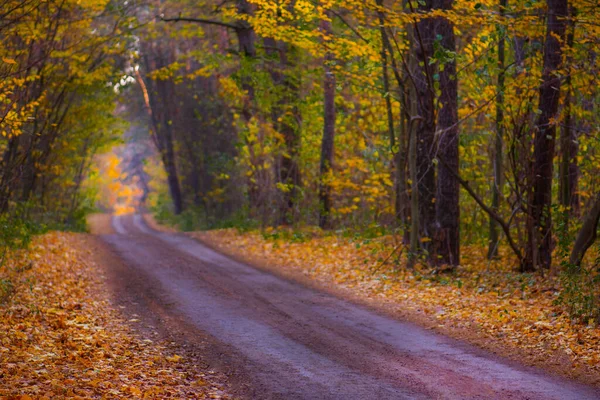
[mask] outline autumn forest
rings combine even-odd
[[[137,229],[165,236],[178,231],[225,254],[285,271],[369,298],[380,295],[399,305],[440,329],[466,329],[516,351],[516,358],[530,357],[530,365],[541,365],[558,356],[557,373],[594,385],[600,384],[600,242],[596,242],[600,211],[600,95],[599,86],[600,6],[592,0],[161,0],[0,0],[0,303],[7,332],[25,331],[18,326],[46,326],[75,330],[69,319],[82,311],[47,304],[48,317],[26,313],[17,305],[35,301],[27,291],[32,279],[62,279],[57,258],[77,247],[99,255],[103,245],[82,234],[63,233],[91,231],[115,249],[109,236]],[[170,390],[176,396],[264,398],[233,390],[221,375],[199,377],[180,368],[181,351],[167,346],[149,349],[118,327],[118,340],[146,349],[135,357],[160,358],[164,369],[174,368],[169,386],[130,381],[107,386],[97,383],[118,378],[89,378],[89,385],[74,382],[31,392],[26,384],[0,384],[0,395],[47,393],[90,396],[105,394],[160,398]],[[106,291],[82,265],[105,262],[80,253],[69,257],[69,274],[88,276],[100,293]],[[7,334],[0,344],[35,353],[33,342]],[[8,375],[42,379],[12,356]],[[106,313],[95,305],[88,318]],[[126,314],[124,320],[139,320],[137,314]]]

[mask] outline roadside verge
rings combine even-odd
[[[233,229],[189,233],[190,236],[232,257],[255,266],[369,306],[389,314],[406,319],[453,337],[470,342],[495,353],[521,363],[542,368],[550,372],[596,386],[600,385],[600,328],[573,324],[555,304],[557,279],[512,273],[509,268],[498,264],[487,266],[481,262],[476,249],[466,249],[463,266],[454,274],[431,275],[424,271],[408,271],[390,264],[382,265],[394,247],[387,237],[366,243],[335,236],[311,236],[304,238],[281,239],[272,233],[240,232]]]
[[[29,249],[10,253],[0,269],[0,279],[5,287],[11,287],[4,292],[0,308],[0,397],[13,398],[101,397],[106,398],[227,398],[223,386],[210,372],[201,370],[170,344],[137,329],[138,320],[125,315],[111,302],[110,293],[105,283],[104,266],[98,264],[91,250],[97,238],[86,234],[52,232],[35,238]]]

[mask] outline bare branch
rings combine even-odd
[[[235,30],[243,29],[243,27],[237,24],[227,23],[222,21],[209,19],[200,18],[182,17],[181,16],[172,18],[166,18],[162,13],[161,15],[157,15],[157,19],[166,22],[187,22],[203,24],[220,26]]]
[[[522,253],[512,238],[509,226],[497,213],[484,203],[482,199],[475,192],[470,186],[468,182],[463,179],[453,170],[446,163],[443,158],[439,157],[438,158],[442,164],[444,164],[454,177],[458,180],[460,184],[484,211],[494,220],[500,225],[505,235],[510,246],[514,253],[518,258],[520,263],[523,259]]]

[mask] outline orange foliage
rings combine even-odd
[[[88,398],[222,398],[224,394],[217,383],[207,382],[209,378],[161,343],[135,336],[129,326],[137,320],[126,321],[110,304],[106,295],[101,293],[103,281],[101,273],[82,246],[81,237],[75,234],[52,233],[36,238],[30,251],[21,251],[10,255],[0,271],[0,282],[12,282],[11,289],[3,292],[0,309],[0,398],[39,398],[43,399],[71,397]]]

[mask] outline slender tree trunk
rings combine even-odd
[[[255,90],[250,77],[245,70],[249,68],[248,63],[253,61],[256,57],[256,35],[253,27],[243,20],[238,20],[239,27],[235,29],[236,34],[238,41],[238,48],[241,59],[242,79],[242,88],[247,94],[242,112],[246,122],[251,120],[253,113],[253,106],[255,99]],[[236,5],[239,14],[248,15],[252,14],[252,5],[246,0],[237,0]]]
[[[410,199],[408,195],[407,168],[408,166],[407,157],[409,149],[409,143],[408,121],[405,109],[407,105],[405,89],[402,87],[400,90],[400,109],[399,113],[400,117],[399,131],[397,147],[397,151],[394,155],[395,179],[394,178],[395,192],[395,210],[396,218],[400,221],[402,230],[404,231],[403,238],[405,243],[410,243],[410,233],[409,224],[411,209]]]
[[[411,183],[411,194],[410,198],[411,204],[410,250],[409,261],[409,266],[414,263],[420,249],[420,237],[419,233],[420,227],[419,190],[417,160],[417,141],[418,139],[416,135],[417,127],[421,120],[410,120],[408,133],[409,149],[408,157],[409,159],[409,168]],[[416,108],[414,97],[410,101],[413,106],[410,110],[414,112]]]
[[[393,158],[393,168],[395,199],[394,205],[395,211],[395,218],[404,232],[406,242],[408,238],[407,219],[408,202],[406,186],[406,145],[405,132],[406,128],[403,116],[404,110],[400,108],[400,133],[397,144],[396,142],[390,84],[388,71],[389,67],[388,58],[388,54],[391,61],[393,70],[397,78],[399,91],[401,98],[401,107],[405,107],[404,94],[404,86],[394,58],[393,51],[385,25],[384,13],[378,10],[378,18],[380,26],[380,32],[382,43],[381,53],[382,67],[383,89],[386,106],[390,147]],[[383,6],[383,0],[377,0],[378,6]]]
[[[19,136],[9,138],[2,160],[1,168],[0,169],[2,176],[0,183],[0,214],[4,214],[8,211],[11,197],[13,193],[16,180],[16,165],[15,160],[17,156],[19,144],[21,137]]]
[[[397,64],[393,49],[390,41],[390,37],[384,24],[384,15],[380,12],[380,19],[382,40],[382,44],[387,51],[391,63],[392,71],[398,86],[400,108],[399,113],[400,119],[398,140],[392,148],[394,155],[394,166],[395,172],[394,181],[395,201],[394,205],[396,218],[399,221],[404,232],[403,239],[406,244],[410,242],[410,226],[411,205],[409,196],[408,181],[408,174],[409,130],[409,122],[414,114],[416,108],[411,108],[414,102],[408,100],[410,97],[407,92],[407,87],[405,83],[408,78],[410,73],[405,66],[401,68]],[[410,36],[413,31],[409,25],[407,29]],[[405,58],[414,59],[408,53]]]
[[[296,219],[296,204],[300,198],[300,190],[302,183],[301,178],[300,167],[298,164],[298,159],[300,151],[300,133],[298,127],[300,116],[300,112],[295,102],[299,95],[299,88],[292,78],[285,79],[284,85],[288,93],[286,103],[291,107],[291,111],[283,117],[282,125],[280,130],[283,136],[287,154],[284,155],[281,160],[281,173],[282,181],[288,189],[284,194],[284,200],[280,212],[280,223],[289,225],[294,223]]]
[[[566,58],[568,72],[565,82],[566,90],[564,102],[564,123],[561,130],[560,143],[561,154],[559,172],[559,203],[564,207],[570,209],[564,213],[565,219],[564,223],[568,224],[569,218],[578,207],[578,200],[576,191],[578,174],[577,155],[577,137],[576,132],[573,128],[573,119],[571,106],[573,97],[572,88],[571,66],[573,59],[571,55]],[[575,13],[572,6],[570,10],[571,17],[569,25],[569,31],[567,35],[567,44],[568,48],[572,48],[574,40],[575,23],[573,18]]]
[[[382,43],[380,54],[381,56],[383,88],[383,94],[385,101],[388,126],[388,132],[390,144],[390,149],[393,151],[395,144],[395,140],[394,123],[389,80],[388,69],[388,55],[387,50],[390,48],[386,30],[385,29],[383,12],[379,11],[378,14],[378,18],[380,26],[380,32]],[[383,6],[383,0],[377,0],[377,6]]]
[[[561,79],[557,72],[562,64],[562,58],[561,41],[564,37],[566,28],[566,18],[568,14],[568,0],[547,0],[548,9],[547,22],[547,30],[544,48],[544,56],[542,81],[539,93],[539,114],[535,127],[533,171],[533,192],[530,216],[531,229],[529,229],[528,246],[525,259],[522,266],[522,271],[532,271],[540,267],[546,269],[551,267],[552,239],[552,222],[551,215],[553,163],[556,135],[556,121],[560,95]]]
[[[332,54],[328,52],[324,59],[324,79],[323,83],[324,93],[324,123],[321,152],[319,179],[319,226],[324,229],[331,229],[331,187],[328,181],[331,173],[334,157],[334,147],[335,125],[336,114],[335,103],[335,98],[336,80],[330,64],[333,60]],[[327,35],[332,35],[331,21],[322,20],[321,25],[321,29]]]
[[[166,85],[166,81],[159,81],[157,84],[158,90],[163,106],[163,120],[161,121],[162,139],[163,147],[162,145],[161,154],[166,173],[171,196],[173,201],[174,208],[174,212],[177,216],[182,212],[184,207],[183,202],[183,198],[176,163],[176,157],[174,147],[174,137],[172,127],[173,122],[170,107],[173,100]]]
[[[279,170],[277,176],[278,182],[284,186],[279,207],[278,224],[285,225],[293,224],[295,217],[295,204],[299,197],[299,189],[301,184],[300,171],[297,161],[299,153],[300,139],[298,127],[300,118],[297,103],[299,96],[299,86],[293,71],[296,66],[297,50],[292,46],[286,43],[267,38],[264,42],[267,49],[267,54],[272,58],[278,57],[278,65],[272,65],[269,69],[273,83],[281,89],[282,93],[280,97],[272,107],[272,117],[273,125],[283,137],[285,153],[280,156],[279,163]]]
[[[498,39],[498,70],[496,104],[496,113],[494,145],[493,166],[494,179],[492,187],[492,203],[491,207],[494,212],[498,214],[503,185],[503,148],[504,126],[504,101],[505,79],[505,44],[504,29],[501,21],[496,28]],[[498,254],[499,238],[499,225],[493,218],[489,218],[489,236],[488,259],[496,258]],[[505,12],[507,5],[507,0],[500,0],[499,9],[499,13],[501,18],[505,17]]]

